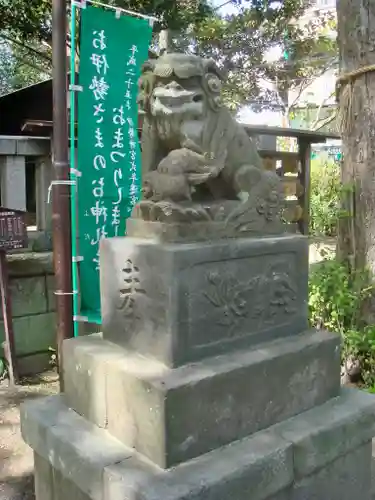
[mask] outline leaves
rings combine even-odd
[[[309,278],[309,302],[310,322],[312,326],[329,330],[340,334],[343,342],[342,357],[344,361],[351,358],[360,361],[362,382],[368,387],[375,387],[375,330],[374,325],[364,325],[361,312],[362,302],[369,299],[373,296],[374,286],[369,284],[369,273],[363,270],[351,271],[347,265],[334,257],[330,257],[318,264],[311,270]]]
[[[202,55],[214,58],[228,74],[228,81],[224,91],[225,99],[230,108],[237,110],[241,105],[252,104],[259,111],[265,108],[280,108],[286,115],[290,105],[288,101],[288,91],[292,88],[302,88],[336,62],[337,52],[336,40],[330,36],[335,27],[335,20],[329,14],[308,20],[303,25],[296,23],[296,19],[301,17],[308,6],[308,2],[300,0],[291,0],[283,2],[263,1],[253,2],[245,1],[239,2],[241,9],[238,14],[223,17],[215,16],[207,17],[198,25],[193,27],[188,39],[183,44],[184,49]],[[277,55],[270,60],[271,52]]]
[[[327,161],[311,160],[311,195],[310,204],[311,208],[310,229],[310,233],[316,236],[336,236],[337,226],[339,218],[345,215],[340,212],[340,199],[344,188],[341,184],[340,173],[340,166],[336,163],[332,161]]]
[[[232,0],[226,3],[238,6],[238,13],[224,16],[207,0],[101,0],[106,3],[138,12],[157,16],[159,20],[154,27],[154,47],[158,45],[158,34],[161,29],[168,28],[172,35],[174,49],[214,58],[228,75],[223,93],[226,104],[235,112],[242,106],[251,104],[256,111],[268,108],[281,109],[286,115],[290,107],[288,100],[288,89],[300,88],[335,61],[337,51],[335,40],[329,37],[329,30],[334,28],[335,20],[328,16],[309,20],[302,26],[295,22],[303,16],[310,3],[304,0]],[[51,0],[0,0],[1,36],[6,35],[22,45],[29,54],[34,49],[42,53],[39,57],[34,53],[33,67],[39,66],[44,54],[46,44],[50,46],[52,37]],[[269,54],[278,48],[281,53],[270,61]],[[288,54],[286,59],[282,54]],[[69,15],[69,1],[67,19]]]
[[[51,0],[0,0],[0,16],[1,22],[0,26],[2,32],[4,30],[15,35],[20,39],[25,40],[35,39],[44,40],[50,42],[52,33],[51,20]]]

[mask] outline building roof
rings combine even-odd
[[[52,121],[52,78],[39,83],[28,86],[0,97],[0,135],[21,135],[25,134],[34,136],[34,132],[30,133],[29,131],[24,130],[24,124],[27,120],[31,120],[43,122],[48,121]],[[50,131],[42,130],[35,130],[35,135],[50,135]]]

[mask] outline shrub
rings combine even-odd
[[[340,166],[336,163],[329,160],[324,161],[317,159],[311,160],[311,190],[310,207],[311,211],[310,216],[310,234],[317,236],[322,235],[331,236],[335,236],[337,232],[337,223],[340,212],[341,180],[340,182]]]
[[[368,272],[352,272],[346,264],[338,261],[334,256],[317,264],[310,270],[309,285],[309,313],[311,325],[318,328],[323,328],[340,334],[342,338],[342,354],[343,360],[350,358],[360,361],[362,380],[367,387],[375,386],[375,326],[364,325],[361,321],[361,308],[364,301],[372,296],[373,287],[369,286]]]

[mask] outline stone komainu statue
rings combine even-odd
[[[264,170],[255,146],[245,130],[222,104],[221,93],[223,79],[214,61],[195,56],[176,53],[167,53],[156,59],[150,59],[144,65],[139,84],[139,107],[144,116],[142,132],[142,199],[133,212],[133,218],[140,218],[151,221],[178,223],[203,221],[213,223],[228,236],[257,232],[276,233],[282,231],[280,216],[283,200],[280,180],[276,174]]]

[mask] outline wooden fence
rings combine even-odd
[[[292,129],[288,129],[277,127],[262,127],[251,125],[245,125],[246,132],[257,141],[260,136],[272,136],[276,138],[295,138],[297,145],[297,150],[293,152],[277,150],[276,146],[273,150],[264,149],[260,146],[258,150],[263,160],[265,168],[276,172],[281,178],[284,190],[286,207],[284,215],[286,220],[290,223],[290,227],[291,231],[298,231],[308,236],[310,213],[310,170],[311,148],[312,144],[317,143],[324,143],[328,139],[339,139],[339,136],[333,134],[327,135],[323,133]]]

